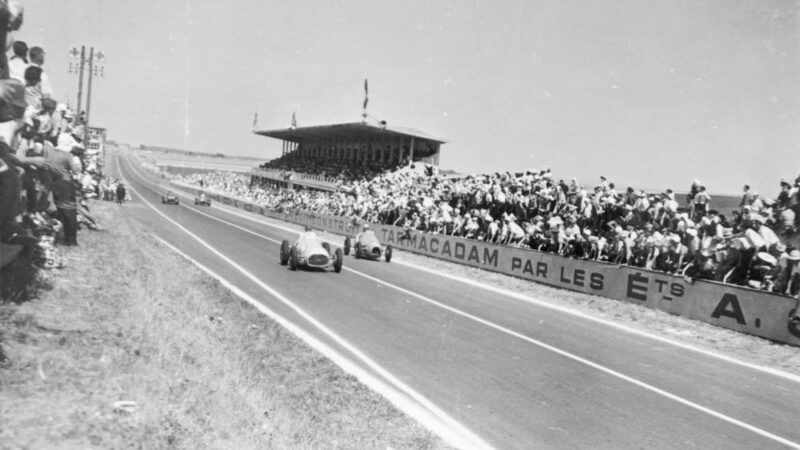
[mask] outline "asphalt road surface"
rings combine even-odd
[[[112,174],[122,173],[134,200],[121,208],[151,228],[154,235],[321,342],[388,387],[383,395],[399,396],[433,415],[416,415],[423,423],[437,414],[444,426],[469,435],[457,445],[502,448],[665,448],[732,449],[800,448],[800,380],[722,359],[481,288],[467,285],[425,270],[398,264],[345,258],[341,274],[290,270],[279,264],[280,240],[297,238],[298,227],[219,205],[196,208],[188,195],[181,196],[181,206],[161,205],[161,196],[167,191],[135,164],[132,155],[111,153],[109,165]]]

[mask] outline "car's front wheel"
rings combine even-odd
[[[290,255],[290,245],[288,241],[287,240],[283,240],[281,245],[280,254],[280,264],[284,266],[288,264],[289,259]]]
[[[298,257],[296,248],[292,247],[290,251],[289,266],[291,271],[292,270],[293,271],[297,270],[298,264]]]
[[[350,237],[346,237],[344,243],[344,255],[349,255],[351,246],[351,241]]]
[[[343,257],[342,250],[338,247],[335,251],[334,270],[336,273],[340,273],[342,269],[343,263]]]

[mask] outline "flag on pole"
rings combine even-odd
[[[297,127],[296,114],[297,113],[293,112],[291,123],[291,128],[295,128]]]
[[[366,110],[368,102],[368,82],[366,78],[365,77],[364,88],[365,92],[365,96],[363,104],[363,109]]]

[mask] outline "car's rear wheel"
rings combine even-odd
[[[284,266],[288,264],[289,259],[290,255],[290,245],[288,241],[287,240],[283,240],[281,245],[280,254],[280,264]]]
[[[343,263],[343,257],[342,250],[338,247],[335,251],[334,270],[336,273],[340,273],[342,269]]]
[[[351,246],[351,241],[350,237],[346,237],[344,243],[344,255],[349,255]]]
[[[392,255],[392,249],[391,245],[390,245],[386,247],[385,254],[385,260],[387,263],[391,261]]]
[[[330,244],[327,242],[322,242],[322,247],[325,249],[329,256],[331,255]]]
[[[298,264],[298,259],[297,252],[296,248],[292,247],[290,251],[289,265],[290,269],[290,270],[294,271],[297,270]]]

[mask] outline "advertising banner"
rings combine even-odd
[[[792,298],[737,286],[702,280],[690,282],[681,277],[634,267],[614,265],[602,262],[567,258],[553,254],[448,236],[426,234],[386,225],[373,224],[380,242],[412,252],[518,277],[553,286],[629,302],[723,327],[795,345],[800,345],[800,327],[788,321],[797,301]]]

